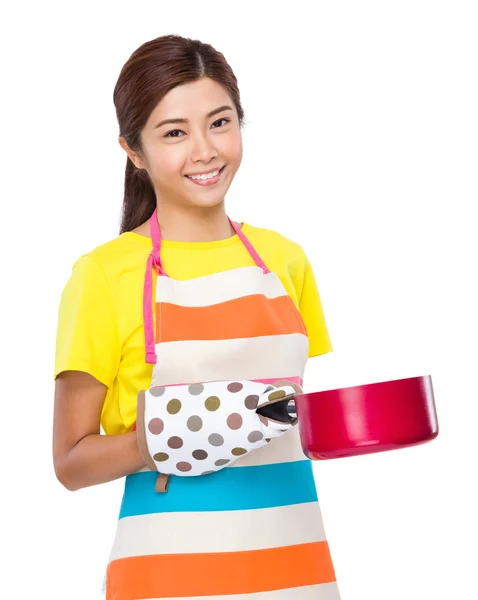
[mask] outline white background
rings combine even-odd
[[[477,365],[477,161],[478,157],[477,18],[475,2],[414,1],[201,3],[183,2],[46,2],[10,3],[1,19],[2,129],[2,402],[2,597],[82,600],[99,598],[122,493],[122,481],[69,493],[55,480],[51,456],[54,346],[58,300],[77,256],[118,235],[126,155],[118,144],[112,92],[121,67],[138,45],[163,34],[176,33],[210,43],[224,54],[238,78],[246,119],[243,163],[226,198],[230,218],[278,230],[303,245],[314,268],[335,353],[309,361],[305,384],[307,391],[431,373],[441,430],[435,442],[404,450],[314,464],[323,515],[343,600],[478,599],[476,491]]]

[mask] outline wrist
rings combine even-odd
[[[134,430],[126,434],[126,435],[130,436],[131,440],[131,445],[132,455],[134,458],[134,464],[137,470],[144,468],[146,464],[145,460],[140,450],[138,442],[137,432],[138,431]]]

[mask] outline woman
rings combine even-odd
[[[242,160],[241,130],[244,119],[236,78],[222,55],[207,44],[169,34],[141,45],[123,66],[113,95],[120,129],[119,143],[127,154],[123,215],[120,235],[79,258],[63,291],[59,312],[55,371],[54,464],[58,480],[71,491],[125,477],[125,489],[106,579],[107,600],[158,598],[249,598],[311,600],[338,600],[339,593],[324,531],[310,461],[302,454],[297,426],[214,472],[197,476],[174,476],[159,491],[155,483],[159,475],[146,465],[136,431],[138,396],[142,391],[162,386],[231,380],[271,383],[285,379],[301,386],[306,359],[332,350],[312,269],[301,247],[274,231],[228,220],[223,200]]]

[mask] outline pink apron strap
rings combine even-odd
[[[148,364],[157,364],[157,357],[155,347],[154,320],[153,315],[152,295],[153,289],[153,266],[159,275],[166,275],[160,256],[161,240],[160,231],[157,216],[157,210],[155,209],[150,220],[150,228],[152,240],[152,250],[148,258],[144,282],[143,301],[143,316],[146,354],[145,361]]]
[[[155,339],[152,296],[153,288],[153,266],[156,270],[158,275],[167,276],[160,256],[161,244],[161,237],[159,225],[157,217],[157,209],[155,209],[150,220],[150,229],[152,241],[152,250],[148,258],[144,282],[143,301],[143,312],[145,343],[146,352],[145,361],[148,364],[157,364],[157,357],[155,349]],[[265,274],[270,272],[250,242],[246,237],[240,228],[235,225],[229,217],[227,217],[233,229],[243,243],[257,265],[262,269]]]
[[[262,260],[254,248],[251,243],[246,237],[240,228],[235,225],[229,217],[227,217],[232,227],[243,243],[249,252],[256,264],[258,266],[262,269],[265,274],[270,272],[268,268]]]

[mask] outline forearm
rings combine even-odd
[[[90,434],[83,438],[70,450],[57,474],[58,478],[65,487],[71,491],[115,480],[135,472],[144,467],[145,463],[139,450],[135,431],[129,433],[114,435]]]

